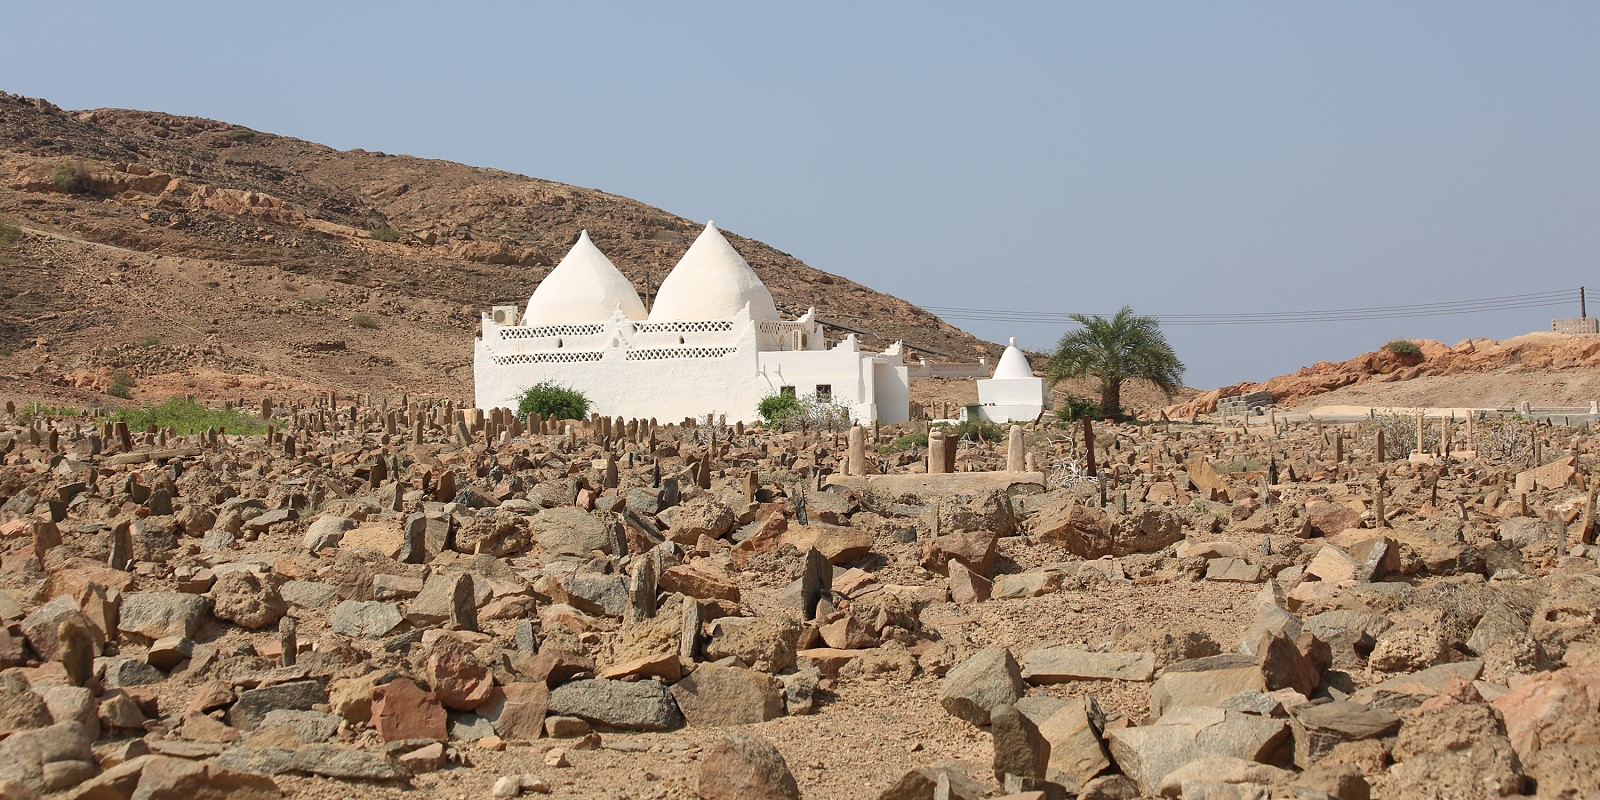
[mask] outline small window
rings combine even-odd
[[[817,384],[815,395],[819,402],[831,402],[832,398],[831,384]]]
[[[784,396],[792,397],[796,396],[796,386],[782,386],[780,389],[780,394]]]

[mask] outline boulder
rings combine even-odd
[[[660,512],[657,517],[667,528],[667,537],[680,544],[691,545],[699,541],[702,536],[712,539],[719,539],[732,530],[736,523],[735,515],[727,505],[708,497],[699,497]]]
[[[551,508],[532,517],[530,525],[533,534],[546,558],[565,556],[587,557],[592,550],[612,554],[614,547],[614,540],[608,524],[595,515],[578,508],[570,507]]]
[[[200,596],[176,592],[133,592],[124,595],[118,624],[121,633],[137,643],[148,644],[156,640],[173,636],[194,638],[200,624],[207,612],[207,601]]]
[[[52,715],[43,697],[33,691],[20,672],[9,670],[0,674],[0,738],[22,731],[49,726],[52,722]]]
[[[960,763],[952,761],[916,768],[904,774],[894,783],[877,795],[877,800],[979,800],[991,796],[990,786],[971,778]]]
[[[763,616],[762,617],[722,618],[713,624],[711,636],[702,649],[707,660],[734,658],[758,671],[776,674],[788,671],[796,662],[796,644],[801,631],[799,624],[785,616]]]
[[[1290,747],[1289,731],[1284,722],[1217,708],[1185,707],[1173,709],[1154,724],[1114,730],[1108,734],[1111,756],[1125,774],[1137,781],[1142,791],[1153,796],[1158,793],[1166,776],[1174,770],[1207,756],[1226,756],[1267,764],[1287,763]]]
[[[334,547],[339,545],[346,531],[356,527],[356,521],[346,517],[331,515],[322,515],[308,525],[303,538],[303,546],[308,552],[315,553],[325,548]]]
[[[991,531],[979,529],[946,533],[928,540],[923,544],[920,564],[926,569],[944,575],[949,562],[955,560],[976,574],[986,577],[992,575],[997,548],[999,535]]]
[[[427,664],[428,679],[436,698],[447,708],[459,711],[471,711],[489,700],[494,687],[494,679],[489,666],[479,659],[470,646],[454,638],[441,638],[429,654]]]
[[[287,613],[288,605],[267,575],[252,569],[234,569],[220,574],[208,594],[211,601],[213,616],[253,630],[275,625]]]
[[[1303,769],[1320,760],[1340,743],[1381,737],[1393,732],[1400,724],[1400,718],[1393,713],[1346,700],[1336,700],[1331,702],[1300,706],[1290,711],[1290,720],[1294,735],[1294,764]]]
[[[1362,523],[1361,512],[1341,502],[1319,499],[1314,499],[1307,502],[1305,510],[1312,530],[1323,536],[1332,536],[1348,529],[1360,528]]]
[[[409,679],[401,678],[378,686],[372,693],[371,720],[381,739],[386,742],[410,740],[428,740],[443,741],[447,739],[447,715],[443,707],[434,696]]]
[[[1531,759],[1539,749],[1542,732],[1563,718],[1600,712],[1600,666],[1572,667],[1532,676],[1512,690],[1494,699],[1492,705],[1503,716],[1505,732],[1518,754],[1525,759]]]
[[[372,640],[382,638],[399,626],[404,619],[400,611],[394,604],[375,601],[346,600],[338,604],[329,617],[329,626],[335,632],[356,639]]]
[[[784,715],[785,699],[783,684],[770,675],[739,667],[705,664],[671,687],[670,692],[688,724],[696,726],[724,726],[760,723]]]
[[[1106,680],[1149,681],[1155,670],[1155,656],[1151,653],[1137,653],[1119,652],[1105,653],[1088,651],[1074,645],[1060,645],[1029,652],[1023,656],[1021,664],[1023,681],[1038,685],[1085,680]]]
[[[550,694],[549,713],[580,718],[593,723],[623,730],[656,731],[676,728],[684,724],[683,716],[671,694],[664,686],[653,681],[628,682],[596,679],[572,681],[554,689]]]
[[[999,705],[1014,705],[1023,695],[1025,689],[1020,668],[1008,650],[1002,647],[989,647],[981,650],[949,671],[945,677],[940,696],[940,702],[947,712],[976,726],[986,726],[989,722],[990,710]]]
[[[1152,716],[1161,717],[1171,709],[1186,707],[1215,706],[1227,698],[1244,691],[1268,691],[1266,679],[1256,659],[1242,654],[1226,654],[1182,661],[1164,668],[1151,687],[1150,704]]]
[[[1231,756],[1214,755],[1199,758],[1173,770],[1163,777],[1157,792],[1160,797],[1204,798],[1235,797],[1267,797],[1266,789],[1272,785],[1287,782],[1295,777],[1295,773],[1285,769]],[[1229,793],[1229,787],[1239,791]]]
[[[59,634],[61,625],[70,621],[86,633],[91,641],[91,652],[98,656],[104,645],[103,631],[84,614],[71,596],[61,595],[42,605],[22,621],[21,630],[33,650],[46,660],[59,660],[62,656]]]
[[[226,719],[229,725],[239,730],[249,732],[259,727],[269,713],[275,710],[312,710],[315,706],[328,703],[328,696],[323,684],[315,680],[303,680],[269,685],[243,691],[228,711]]]
[[[1111,766],[1101,736],[1106,720],[1105,714],[1091,695],[1068,701],[1039,724],[1039,731],[1050,746],[1046,778],[1073,792]]]
[[[779,543],[793,544],[801,552],[814,547],[833,565],[844,565],[853,563],[871,551],[872,537],[865,529],[817,523],[807,525],[788,525]]]
[[[704,800],[745,800],[749,798],[768,798],[772,800],[800,800],[800,792],[783,756],[771,743],[757,736],[741,732],[727,732],[702,755],[697,788],[698,797]]]

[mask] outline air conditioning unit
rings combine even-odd
[[[494,306],[491,313],[492,319],[496,325],[505,326],[512,326],[517,324],[519,314],[518,307],[513,305],[505,305],[503,306]]]

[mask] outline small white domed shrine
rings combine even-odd
[[[848,405],[857,421],[899,422],[909,420],[909,382],[900,342],[879,353],[861,352],[854,334],[830,344],[813,308],[795,320],[782,320],[767,287],[712,222],[708,224],[663,282],[648,311],[632,285],[584,232],[566,256],[536,288],[523,311],[514,306],[497,306],[485,316],[474,349],[475,404],[480,408],[516,408],[523,389],[548,380],[585,393],[597,414],[671,421],[710,414],[726,415],[728,422],[756,420],[759,401],[774,393],[812,394]]]
[[[1017,346],[1013,336],[999,359],[991,378],[976,381],[979,399],[978,412],[983,421],[996,422],[1031,421],[1044,411],[1053,407],[1052,398],[1043,378],[1035,377],[1026,357]]]

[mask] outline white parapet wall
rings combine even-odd
[[[829,346],[813,313],[794,321],[751,320],[748,307],[728,320],[653,322],[633,320],[619,313],[606,322],[538,327],[505,324],[485,314],[474,354],[475,404],[481,408],[516,408],[522,391],[546,380],[580,391],[592,401],[592,411],[605,415],[673,421],[710,414],[725,415],[728,421],[754,422],[761,399],[788,388],[800,395],[822,393],[849,407],[857,421],[899,422],[909,420],[909,382],[902,349],[898,344],[881,353],[861,353],[854,336]]]

